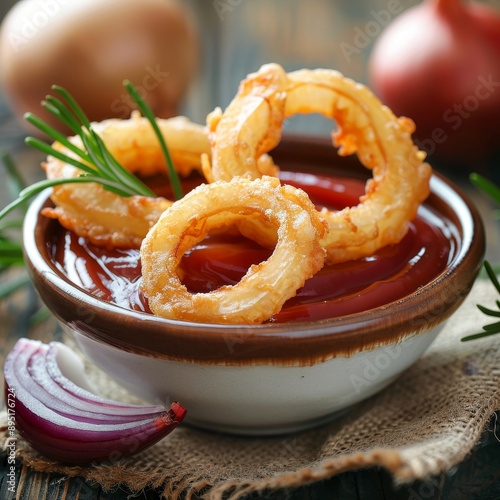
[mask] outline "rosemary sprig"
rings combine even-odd
[[[121,196],[128,197],[134,195],[140,195],[154,197],[155,195],[149,188],[120,164],[109,151],[103,141],[95,131],[84,112],[69,92],[63,88],[57,85],[51,87],[57,96],[48,95],[41,105],[57,118],[76,135],[80,137],[82,146],[75,144],[43,120],[31,113],[25,114],[25,119],[31,124],[69,150],[69,155],[34,137],[27,137],[25,141],[28,145],[78,168],[83,172],[80,176],[68,179],[56,179],[39,181],[20,191],[17,199],[0,210],[0,219],[46,188],[69,183],[98,183],[108,190]],[[168,173],[176,198],[182,198],[182,192],[179,179],[175,170],[166,144],[157,124],[153,113],[132,84],[127,81],[123,83],[140,110],[150,122],[158,138],[168,166]]]
[[[462,338],[461,341],[469,341],[489,336],[500,333],[500,319],[493,323],[483,326],[483,331]],[[500,293],[500,283],[493,267],[488,261],[484,261],[484,267],[489,278],[499,293]],[[500,318],[500,300],[496,300],[496,305],[498,310],[491,309],[481,305],[477,304],[478,309],[486,315],[493,317]]]
[[[499,310],[491,309],[479,304],[477,304],[478,309],[486,315],[492,317],[499,318],[499,320],[483,326],[483,331],[462,338],[461,341],[468,341],[486,337],[500,333],[500,300],[496,300],[496,305]],[[473,172],[470,176],[471,182],[480,190],[491,198],[496,203],[500,206],[500,188],[490,181],[481,175]],[[484,268],[488,277],[500,295],[500,283],[496,274],[495,268],[486,260],[484,263]]]

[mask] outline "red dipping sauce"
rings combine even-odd
[[[399,244],[386,247],[372,256],[341,264],[327,265],[307,282],[295,297],[287,301],[280,313],[271,318],[271,322],[318,320],[364,311],[398,300],[430,282],[442,272],[448,262],[454,241],[452,224],[435,216],[423,207],[418,216],[410,225],[408,233]],[[120,306],[150,313],[147,301],[140,289],[141,275],[140,254],[138,249],[118,249],[110,250],[96,246],[62,228],[54,234],[53,257],[58,266],[74,283],[100,299],[115,303]],[[267,259],[272,252],[245,238],[213,236],[201,242],[184,256],[181,266],[185,273],[184,284],[193,293],[208,292],[226,284],[236,284],[252,264],[257,264]],[[364,192],[364,181],[330,176],[283,171],[280,175],[282,181],[304,189],[318,208],[340,209],[358,204],[359,198]]]

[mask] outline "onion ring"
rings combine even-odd
[[[254,180],[236,177],[228,182],[220,181],[199,186],[167,209],[145,238],[141,247],[142,277],[142,289],[154,314],[167,318],[199,322],[216,323],[246,324],[261,323],[279,311],[286,300],[294,296],[308,278],[314,275],[324,264],[325,252],[319,243],[327,228],[325,223],[305,192],[291,186],[282,186],[276,177],[265,176]],[[252,266],[238,284],[224,286],[208,293],[190,293],[182,283],[178,273],[178,267],[184,253],[206,237],[211,230],[229,226],[242,219],[254,219],[274,227],[277,233],[277,243],[271,256],[265,262]]]
[[[43,215],[59,220],[62,226],[88,239],[94,244],[114,248],[139,248],[143,238],[165,210],[172,202],[162,197],[152,198],[141,196],[122,197],[107,190],[95,183],[83,184],[62,184],[53,188],[51,198],[57,207],[43,210]],[[147,119],[134,112],[129,120],[112,119],[92,124],[94,129],[102,138],[112,155],[126,168],[135,173],[140,171],[144,176],[166,171],[166,167],[156,135]],[[168,138],[168,144],[176,170],[182,175],[187,175],[194,169],[201,167],[200,158],[201,152],[206,152],[209,148],[205,127],[193,123],[182,116],[170,119],[158,119],[157,122],[163,135]],[[43,165],[48,179],[72,178],[77,177],[82,173],[78,168],[50,156]],[[54,147],[69,156],[74,154],[56,142]],[[70,139],[81,147],[80,137],[76,136]]]
[[[64,184],[54,187],[51,197],[56,207],[44,209],[44,215],[59,220],[61,225],[97,245],[114,248],[139,248],[144,237],[163,212],[172,202],[162,197],[152,198],[141,196],[122,197],[113,193],[94,183],[84,184]],[[113,156],[129,171],[147,176],[166,172],[166,164],[157,138],[148,120],[140,116],[139,112],[133,112],[129,120],[112,119],[92,124],[93,128],[100,136]],[[206,127],[193,123],[183,116],[167,119],[157,119],[160,130],[166,139],[176,171],[183,176],[187,176],[194,170],[201,171],[201,155],[210,155],[210,147]],[[83,172],[71,165],[50,156],[42,165],[48,179],[75,178]],[[264,155],[258,160],[264,171],[275,174],[277,169],[269,156]],[[59,143],[54,143],[53,147],[69,156],[76,156]],[[77,136],[69,139],[81,148],[81,139]]]
[[[212,171],[212,180],[227,179],[235,175],[246,175],[254,179],[262,175],[255,160],[279,141],[283,119],[298,113],[320,113],[336,121],[339,129],[332,134],[333,144],[339,148],[338,153],[343,156],[356,153],[361,163],[373,172],[359,205],[336,212],[323,209],[322,214],[329,224],[329,229],[322,242],[328,253],[328,262],[335,263],[364,257],[387,245],[399,242],[407,232],[408,224],[416,215],[419,205],[428,196],[431,167],[424,162],[425,153],[418,150],[410,137],[415,128],[413,121],[405,117],[398,118],[366,87],[333,70],[301,70],[287,74],[278,64],[267,64],[243,81],[236,96],[222,115],[217,111],[207,119],[212,149],[212,165],[207,161],[203,168]]]
[[[212,154],[212,166],[205,157],[203,165],[205,176],[209,182],[216,180],[223,180],[228,181],[236,176],[244,176],[252,178],[257,178],[263,175],[277,175],[278,172],[267,169],[263,171],[257,160],[262,155],[277,146],[281,139],[281,126],[285,118],[286,90],[288,81],[287,74],[277,65],[267,65],[274,67],[272,71],[262,70],[241,82],[236,98],[230,103],[223,114],[219,107],[207,116],[207,127],[212,132],[217,129],[217,133],[209,135]],[[268,123],[268,128],[262,127],[262,123]],[[210,176],[207,170],[212,172]]]

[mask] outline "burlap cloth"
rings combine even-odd
[[[68,466],[46,459],[35,452],[19,437],[16,455],[35,470],[61,473],[70,476],[79,475],[108,489],[122,482],[136,492],[149,485],[162,488],[167,498],[190,497],[203,489],[204,498],[218,499],[229,494],[232,499],[253,491],[301,485],[328,477],[343,471],[372,466],[382,466],[389,470],[397,483],[404,483],[446,471],[463,460],[474,446],[496,410],[500,410],[500,335],[465,343],[460,340],[463,336],[477,331],[489,320],[476,308],[475,304],[493,305],[497,295],[489,281],[480,280],[475,285],[471,294],[424,356],[387,389],[355,407],[339,420],[307,432],[272,438],[239,438],[196,430],[183,425],[158,444],[137,456],[111,463],[81,467]],[[126,397],[107,377],[93,370],[90,374],[105,394]],[[0,430],[2,442],[6,439],[4,414]]]

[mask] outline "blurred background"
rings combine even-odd
[[[357,31],[374,18],[369,12],[387,9],[387,0],[356,1],[338,0],[256,0],[186,0],[179,2],[186,5],[195,20],[200,52],[200,57],[196,72],[189,81],[189,89],[182,102],[181,112],[197,122],[204,123],[206,115],[217,106],[225,107],[234,95],[241,79],[267,62],[278,62],[287,70],[322,67],[334,68],[359,81],[367,82],[367,58],[376,37],[371,36],[355,41]],[[17,14],[19,24],[19,36],[4,34],[14,58],[21,51],[30,50],[38,55],[42,55],[38,45],[42,42],[56,50],[47,39],[52,29],[60,29],[58,17],[63,17],[62,11],[67,8],[68,1],[54,0],[53,14],[47,14],[48,20],[44,22],[44,5],[49,5],[51,0],[30,1],[31,10]],[[288,125],[293,128],[311,132],[330,130],[332,125],[323,123],[308,122],[308,126]],[[0,7],[0,19],[4,17],[16,0],[2,0]],[[4,113],[13,107],[1,86]],[[398,12],[415,4],[416,0],[398,2]],[[71,61],[60,61],[69,73],[73,70]],[[142,64],[143,76],[147,76],[148,61]],[[75,15],[73,30],[78,30],[78,15]],[[109,116],[113,115],[112,102],[108,103]],[[138,9],[147,1],[135,0]],[[96,59],[100,56],[101,46],[96,46]],[[95,10],[96,16],[102,8],[96,5]],[[80,37],[91,36],[82,31]],[[5,146],[3,133],[0,145]],[[78,65],[78,53],[73,63]],[[354,47],[355,51],[349,50],[348,44]],[[0,66],[0,74],[7,69]],[[61,35],[60,44],[66,41]],[[109,23],[115,22],[110,15]],[[161,50],[169,50],[165,45]],[[97,3],[107,4],[106,0]]]
[[[470,2],[455,0],[245,0],[26,0],[17,3],[13,0],[1,0],[0,19],[4,19],[0,41],[0,148],[16,157],[23,148],[22,114],[27,110],[40,113],[39,102],[54,83],[66,86],[81,103],[92,119],[129,116],[131,107],[120,84],[127,77],[140,89],[159,117],[182,113],[194,121],[204,123],[207,114],[217,106],[225,107],[234,95],[241,79],[267,62],[277,62],[287,70],[322,67],[333,68],[358,81],[368,84],[398,114],[408,114],[417,121],[419,146],[428,152],[435,168],[457,176],[476,169],[496,178],[500,133],[495,129],[500,111],[500,0],[480,1],[470,18]],[[328,134],[334,124],[317,116],[300,116],[289,119],[285,129],[312,134]],[[385,34],[410,11],[414,16],[400,25],[375,57],[375,48]],[[469,17],[458,16],[463,10]]]
[[[243,78],[267,62],[278,62],[288,71],[303,68],[332,68],[357,81],[367,84],[396,114],[409,116],[418,124],[415,139],[419,148],[425,150],[433,167],[461,185],[474,200],[484,218],[488,236],[488,256],[496,261],[500,246],[498,220],[492,215],[496,205],[470,185],[468,175],[476,171],[500,185],[500,126],[500,0],[307,0],[57,0],[0,0],[0,154],[12,158],[28,184],[44,177],[40,164],[44,155],[25,146],[26,122],[21,118],[27,110],[50,120],[39,103],[56,83],[69,89],[92,120],[128,117],[133,107],[122,85],[123,78],[130,79],[160,118],[183,113],[196,123],[204,123],[208,113],[218,106],[226,108]],[[286,131],[328,136],[335,124],[317,115],[291,117],[284,126]],[[10,199],[7,182],[0,182],[0,206],[5,206]]]
[[[201,54],[198,70],[193,76],[188,94],[184,100],[183,112],[195,121],[204,122],[206,115],[216,106],[225,107],[234,95],[241,79],[267,62],[278,62],[288,70],[321,67],[334,68],[359,81],[367,82],[367,58],[376,38],[370,35],[366,41],[354,41],[357,31],[373,18],[372,11],[387,9],[387,0],[354,1],[346,0],[262,0],[180,0],[194,16]],[[20,31],[17,39],[11,34],[7,44],[13,52],[30,49],[35,52],[43,37],[43,44],[51,36],[45,32],[60,28],[58,17],[63,17],[63,10],[67,8],[68,0],[33,0],[30,11],[19,13]],[[0,7],[0,20],[17,1],[2,0]],[[419,3],[415,0],[396,1],[398,12]],[[43,7],[54,2],[53,12],[44,24]],[[108,0],[95,2],[95,15],[99,15]],[[357,50],[353,52],[342,48],[342,43],[351,45]],[[139,9],[150,1],[134,0]],[[73,30],[78,30],[78,15],[75,15]],[[72,71],[71,62],[65,60],[67,72]],[[102,47],[96,46],[96,58],[101,57],[99,53]],[[145,77],[147,72],[145,61],[142,68]],[[76,3],[90,3],[85,0],[76,0]],[[108,23],[114,23],[111,14]],[[23,20],[25,25],[24,34],[22,30]],[[29,30],[30,20],[34,27]],[[82,37],[91,35],[81,32]],[[5,68],[0,67],[0,72],[5,72]],[[161,50],[169,50],[165,45]]]

